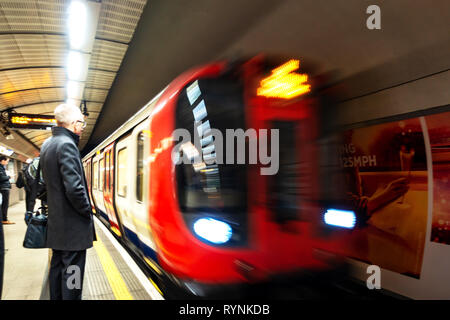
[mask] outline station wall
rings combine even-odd
[[[425,116],[450,111],[450,92],[448,88],[450,81],[450,70],[445,70],[425,76],[411,79],[402,83],[347,99],[339,104],[333,112],[337,125],[346,128],[361,128],[375,124],[391,122],[415,117],[419,119],[422,126],[427,160],[428,197],[427,222],[422,266],[419,279],[381,268],[381,288],[415,299],[450,299],[450,244],[431,242],[431,234],[433,214],[433,202],[436,191],[435,179],[433,181],[433,167],[432,154]],[[354,274],[361,280],[366,281],[370,275],[366,272],[369,264],[352,259],[351,262],[354,268]],[[450,122],[445,125],[450,126]]]

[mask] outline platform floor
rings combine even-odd
[[[158,289],[145,275],[124,249],[103,225],[95,217],[95,225],[98,241],[94,242],[94,247],[87,250],[86,268],[82,296],[83,300],[139,300],[164,299]],[[27,249],[22,246],[23,240],[26,230],[24,219],[25,205],[23,201],[9,208],[8,218],[17,224],[11,225],[4,225],[5,241],[5,267],[2,300],[44,300],[49,299],[48,286],[48,268],[52,250],[46,249]]]

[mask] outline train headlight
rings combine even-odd
[[[221,244],[225,243],[231,239],[232,233],[232,229],[230,225],[224,222],[211,218],[201,218],[194,223],[193,228],[196,234],[200,237],[206,240],[216,244]]]
[[[346,228],[351,229],[355,227],[356,221],[356,216],[354,212],[352,211],[333,209],[328,209],[324,216],[325,223],[329,225]]]

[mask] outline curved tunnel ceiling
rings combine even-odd
[[[283,0],[275,1],[255,0],[241,1],[236,0],[222,1],[200,0],[191,1],[143,0],[102,0],[98,25],[84,94],[89,112],[88,125],[79,144],[85,153],[98,144],[158,93],[179,74],[196,65],[223,58],[264,52],[294,56],[313,61],[319,66],[318,72],[338,71],[336,79],[346,83],[345,100],[449,69],[450,37],[450,1],[435,0],[432,7],[427,2],[406,0],[377,1],[381,8],[382,30],[370,30],[366,28],[366,2],[358,0]],[[0,7],[0,111],[13,108],[18,112],[51,114],[58,103],[65,100],[65,60],[68,50],[65,21],[69,0],[2,0]],[[20,130],[15,146],[22,145],[24,154],[35,153],[50,133],[43,131]],[[0,142],[13,143],[0,135]]]
[[[43,114],[52,114],[56,106],[66,100],[66,72],[65,68],[68,51],[67,20],[69,1],[37,0],[26,1],[16,0],[0,1],[0,111],[11,110],[22,113]],[[100,8],[99,18],[84,91],[84,98],[87,102],[88,111],[87,126],[80,140],[80,148],[84,147],[94,127],[109,91],[127,50],[147,0],[102,0]],[[22,142],[22,152],[31,157],[36,155],[41,145],[50,135],[50,131],[24,130],[15,130],[14,138]],[[17,144],[1,135],[0,142],[17,149]]]
[[[381,8],[381,30],[368,30],[366,24],[368,3],[360,0],[284,0],[274,1],[254,0],[242,1],[238,0],[220,1],[201,0],[191,1],[155,1],[150,2],[145,8],[131,44],[109,94],[84,153],[97,145],[158,93],[179,74],[196,65],[221,58],[264,52],[289,55],[314,61],[319,67],[318,72],[338,71],[335,80],[346,83],[345,99],[349,99],[431,74],[450,69],[450,2],[445,0],[434,1],[432,7],[428,2],[404,0],[376,2]]]

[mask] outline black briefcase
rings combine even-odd
[[[47,230],[47,215],[43,214],[39,214],[32,217],[29,221],[23,244],[24,248],[46,248]]]

